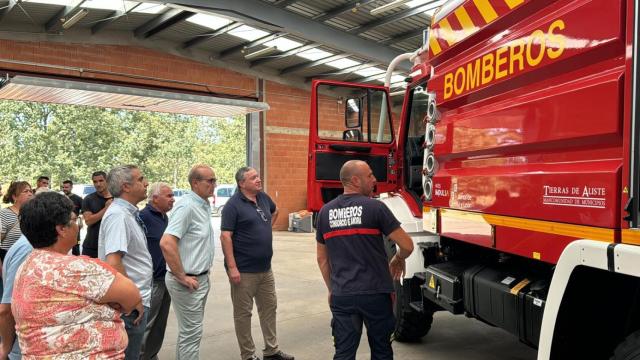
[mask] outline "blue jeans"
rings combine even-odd
[[[334,360],[354,360],[360,342],[363,322],[366,327],[372,360],[393,360],[393,352],[391,344],[391,338],[395,324],[391,294],[354,295],[344,296],[332,296],[330,306],[333,316],[331,324],[335,345],[335,351]]]
[[[128,345],[125,352],[125,359],[130,360],[139,360],[143,341],[144,333],[146,328],[148,315],[150,308],[145,306],[143,317],[138,325],[133,324],[139,313],[135,310],[129,315],[122,314],[121,317],[125,325],[125,327],[128,337]]]

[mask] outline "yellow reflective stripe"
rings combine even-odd
[[[524,0],[504,0],[507,5],[510,8],[508,9],[512,9],[518,6],[524,2]]]
[[[439,25],[439,33],[445,40],[450,46],[455,44],[456,40],[456,37],[454,32],[452,29],[450,24],[446,18],[440,21],[438,25]]]
[[[613,229],[561,223],[548,221],[527,219],[506,216],[486,214],[447,209],[440,209],[441,218],[446,216],[487,223],[493,225],[520,229],[565,236],[577,238],[582,238],[607,242],[614,242],[615,232]]]
[[[463,6],[459,6],[454,12],[455,15],[457,19],[462,26],[465,33],[465,37],[471,34],[475,31],[475,26],[466,10]]]
[[[435,55],[439,54],[442,50],[439,43],[438,42],[434,35],[435,31],[433,29],[430,31],[429,40],[429,47],[434,55]]]
[[[623,229],[622,232],[622,238],[621,242],[624,243],[634,245],[640,245],[640,230],[636,229]]]
[[[498,16],[496,12],[491,5],[488,0],[473,0],[476,6],[486,23],[489,23],[496,19]]]

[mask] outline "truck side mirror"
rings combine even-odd
[[[362,117],[363,117],[361,109],[362,104],[361,99],[357,98],[349,98],[345,103],[345,127],[348,129],[356,128],[360,128],[362,124]]]
[[[356,141],[361,142],[362,140],[362,134],[360,130],[358,129],[350,129],[343,131],[343,140],[348,141]]]

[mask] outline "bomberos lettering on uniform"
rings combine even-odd
[[[342,227],[362,224],[362,220],[363,206],[351,206],[347,207],[334,209],[329,210],[329,227],[332,228]]]

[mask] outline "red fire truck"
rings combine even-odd
[[[377,196],[390,208],[414,240],[416,250],[407,261],[407,273],[398,289],[396,339],[407,341],[418,340],[429,332],[435,310],[462,314],[504,329],[538,350],[538,359],[640,359],[640,144],[640,112],[638,108],[638,0],[464,0],[447,2],[434,16],[423,49],[396,58],[388,70],[386,87],[320,80],[313,82],[308,165],[308,206],[313,212],[342,192],[338,174],[342,163],[353,158],[368,161],[377,179]],[[400,61],[414,62],[404,97],[389,94],[388,81]]]

